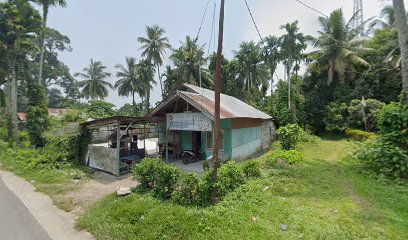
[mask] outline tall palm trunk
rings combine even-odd
[[[161,90],[162,96],[162,98],[164,98],[164,94],[162,81],[162,77],[160,73],[160,66],[158,62],[156,65],[157,66],[157,70],[159,78]]]
[[[17,100],[17,86],[16,65],[16,59],[14,58],[11,65],[11,74],[10,95],[10,110],[9,114],[10,114],[12,139],[17,143],[19,139],[18,131],[18,127]]]
[[[147,90],[146,94],[145,105],[145,112],[147,113],[149,112],[150,104],[150,90]]]
[[[405,10],[404,1],[402,0],[393,0],[393,4],[395,13],[395,23],[397,27],[398,31],[398,35],[399,43],[401,54],[401,65],[402,85],[403,103],[408,105],[408,34],[407,19]]]
[[[45,48],[44,44],[46,31],[46,25],[48,14],[48,6],[43,6],[43,25],[41,30],[40,43],[40,50],[39,69],[38,84],[41,85],[43,81],[43,68],[44,54]],[[44,86],[45,88],[45,83]]]

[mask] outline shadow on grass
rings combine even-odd
[[[347,139],[346,135],[343,133],[334,133],[324,132],[326,133],[322,133],[318,135],[322,140],[333,141],[337,141],[345,139]]]

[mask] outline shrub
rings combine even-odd
[[[47,110],[48,109],[35,106],[29,106],[27,112],[27,130],[29,134],[31,144],[35,146],[37,148],[42,147],[44,146],[46,142],[44,138],[43,133],[48,129],[50,124]]]
[[[301,137],[300,141],[302,142],[309,143],[316,143],[321,140],[318,136],[312,134],[306,131],[305,130]]]
[[[180,178],[179,185],[174,193],[173,192],[172,199],[177,203],[186,205],[189,204],[196,203],[198,199],[199,191],[199,181],[200,181],[196,173],[189,173],[185,174],[183,174]]]
[[[268,163],[272,165],[278,161],[279,160],[281,160],[289,164],[293,164],[297,163],[302,162],[304,161],[304,157],[302,153],[296,150],[284,150],[278,149],[273,152],[267,161],[268,161]]]
[[[64,122],[75,122],[86,121],[88,118],[87,114],[80,110],[76,109],[70,109],[63,115],[61,120]]]
[[[348,119],[347,117],[348,126],[352,128],[365,129],[364,118],[363,120],[362,104],[361,100],[356,99],[351,101],[348,107]],[[367,125],[367,131],[375,131],[377,127],[377,120],[376,120],[378,112],[385,106],[385,104],[375,99],[367,99],[366,102],[365,113]]]
[[[393,144],[386,140],[382,139],[377,139],[363,144],[358,150],[355,156],[355,158],[363,162],[370,169],[379,174],[398,179],[404,178],[408,178],[408,156],[407,151]]]
[[[253,177],[259,177],[261,174],[259,161],[249,160],[244,162],[240,165],[241,170],[246,178]]]
[[[325,115],[323,121],[325,124],[325,128],[327,131],[334,132],[338,131],[343,132],[346,128],[347,130],[347,121],[346,121],[348,114],[347,109],[347,105],[344,103],[331,102],[330,104],[326,106],[325,111]]]
[[[408,151],[408,106],[400,104],[395,103],[391,103],[383,108],[378,114],[378,118],[377,120],[378,124],[379,134],[386,140]]]
[[[157,176],[159,165],[163,163],[162,162],[160,158],[156,158],[152,159],[145,158],[131,170],[134,177],[141,185],[143,187],[147,189],[152,189],[155,187],[157,180]]]
[[[161,163],[158,168],[155,169],[158,170],[158,171],[156,175],[156,184],[153,190],[155,195],[159,198],[164,199],[171,197],[172,194],[175,189],[180,176],[180,170],[176,167],[172,165],[166,164],[161,161]]]
[[[345,133],[348,137],[358,141],[362,141],[374,138],[376,135],[376,134],[369,132],[364,131],[356,129],[347,129],[345,132]]]
[[[179,179],[180,171],[174,166],[166,164],[159,158],[152,159],[144,158],[142,162],[134,167],[132,172],[134,176],[141,184],[145,188],[153,191],[156,197],[162,198],[164,199],[170,197],[174,190]]]
[[[199,189],[198,196],[198,203],[202,205],[208,205],[211,199],[211,193],[213,185],[212,182],[212,178],[211,173],[210,171],[206,171],[201,177],[199,180],[199,184],[198,185]]]
[[[221,197],[225,196],[227,193],[233,190],[244,182],[243,176],[241,171],[238,167],[235,161],[228,161],[227,163],[223,164],[221,168],[219,170],[218,175],[217,190],[220,196]]]
[[[280,142],[281,142],[282,148],[288,150],[290,149],[294,149],[299,141],[300,141],[303,134],[303,131],[301,127],[297,124],[288,124],[287,126],[281,127],[277,130],[277,136]]]

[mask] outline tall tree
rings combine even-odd
[[[305,50],[307,46],[306,42],[308,37],[303,34],[299,32],[298,21],[292,23],[288,23],[280,27],[287,32],[281,37],[281,52],[282,56],[286,59],[284,62],[286,75],[288,82],[288,107],[292,114],[294,123],[296,121],[295,106],[292,106],[291,97],[291,75],[293,68],[295,59],[298,59],[303,50]]]
[[[160,72],[160,68],[163,64],[163,57],[166,50],[172,48],[167,37],[164,37],[165,31],[164,29],[156,25],[152,26],[146,26],[147,37],[139,37],[138,40],[142,45],[140,49],[144,50],[142,51],[142,57],[146,57],[147,61],[151,62],[156,65],[157,69],[158,76],[160,81],[160,85],[163,98],[164,97],[164,93],[162,81],[162,77]]]
[[[322,29],[319,32],[319,37],[314,40],[314,47],[318,48],[318,50],[311,53],[311,57],[314,61],[309,66],[309,71],[314,71],[319,72],[324,71],[328,71],[328,78],[327,83],[328,85],[332,83],[335,74],[336,72],[340,83],[344,83],[348,72],[348,77],[351,79],[355,78],[356,70],[355,66],[364,66],[368,67],[370,65],[356,53],[361,50],[363,41],[358,38],[359,34],[363,29],[362,26],[352,29],[350,24],[353,20],[354,16],[347,22],[345,22],[342,10],[339,9],[332,12],[329,18],[320,17],[319,21]]]
[[[375,20],[370,23],[369,28],[370,29],[377,28],[394,27],[395,25],[395,12],[393,6],[388,5],[383,8],[380,13],[380,18]]]
[[[119,96],[127,96],[132,95],[132,103],[135,108],[136,104],[135,99],[135,94],[139,94],[139,97],[143,95],[144,88],[144,84],[138,76],[138,65],[135,58],[131,57],[126,57],[126,67],[121,64],[116,65],[115,67],[117,70],[116,76],[119,78],[113,87],[118,90]]]
[[[18,61],[27,57],[29,51],[36,48],[33,47],[33,38],[40,28],[41,20],[40,16],[36,10],[26,1],[22,0],[10,0],[4,3],[0,3],[0,40],[6,62],[3,66],[7,69],[5,75],[7,79],[8,95],[7,107],[8,111],[9,133],[10,134],[9,138],[18,141],[17,96],[17,83]]]
[[[402,85],[403,103],[408,105],[408,35],[407,18],[404,4],[404,0],[393,0],[393,4],[395,13],[395,24],[398,30],[398,37],[401,54],[401,65]]]
[[[178,49],[174,50],[170,58],[172,60],[175,67],[175,71],[178,76],[180,76],[183,82],[195,85],[200,85],[200,80],[202,87],[212,87],[212,81],[210,80],[208,70],[204,68],[206,63],[206,59],[204,56],[204,52],[203,47],[198,45],[190,36],[187,36],[186,39]]]
[[[43,20],[42,30],[41,30],[39,46],[40,46],[39,70],[38,81],[39,84],[41,84],[43,80],[42,79],[43,64],[44,54],[44,42],[46,35],[46,29],[48,16],[49,8],[58,6],[62,7],[66,7],[67,5],[66,1],[64,0],[33,0],[33,1],[42,6]]]
[[[82,87],[81,95],[87,99],[98,100],[98,99],[102,100],[108,96],[108,88],[112,89],[113,87],[111,83],[105,80],[107,78],[111,76],[111,74],[105,71],[106,67],[99,61],[94,61],[91,58],[91,62],[89,66],[84,68],[82,73],[76,73],[75,76],[78,77],[78,76],[84,79],[78,83],[79,87]]]
[[[143,84],[143,94],[145,97],[145,112],[148,112],[150,109],[150,93],[153,88],[153,84],[157,84],[155,80],[154,79],[154,73],[155,71],[154,66],[150,61],[146,60],[141,60],[138,64],[137,66],[138,70],[138,77]]]
[[[273,92],[274,76],[276,71],[277,66],[280,61],[280,39],[274,36],[267,36],[267,37],[263,39],[263,43],[262,54],[263,59],[268,66],[269,67],[271,82],[270,86],[271,90],[271,95]]]

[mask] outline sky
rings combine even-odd
[[[132,56],[140,59],[140,45],[137,41],[138,36],[145,36],[145,26],[156,24],[164,28],[173,48],[178,48],[187,35],[196,36],[208,0],[68,0],[68,8],[52,8],[49,13],[48,26],[56,29],[70,38],[73,51],[60,53],[60,59],[69,66],[72,74],[80,71],[90,63],[90,59],[101,61],[112,75],[108,80],[113,84],[116,80],[114,66],[119,63],[124,64],[125,56]],[[319,14],[307,8],[294,0],[247,0],[262,36],[272,35],[281,36],[283,31],[278,28],[283,24],[299,20],[300,31],[315,37],[319,28],[318,20]],[[259,40],[258,36],[246,7],[244,0],[226,0],[223,52],[228,59],[233,58],[233,51],[238,49],[239,45],[242,41]],[[353,14],[353,0],[302,0],[327,15],[335,9],[342,8],[348,20]],[[217,5],[216,14],[216,33],[218,33],[219,0],[211,0],[204,19],[199,41],[208,50],[209,45],[214,7],[214,1]],[[383,6],[387,4],[388,0],[364,0],[364,18],[376,17]],[[119,107],[131,102],[131,98],[119,97],[115,91],[110,91],[107,100]],[[150,102],[154,105],[161,100],[160,87],[158,83],[154,88]],[[170,64],[168,51],[165,57],[165,64]],[[278,77],[283,77],[283,69],[279,68]],[[407,7],[408,0],[404,0]],[[215,50],[212,45],[210,51]]]

